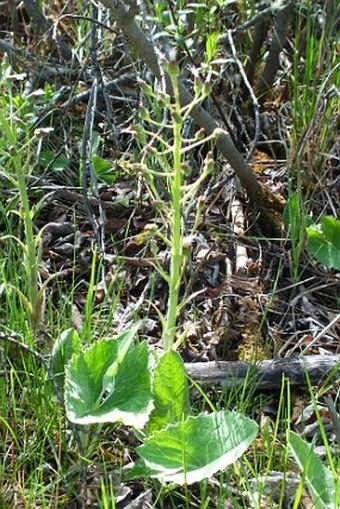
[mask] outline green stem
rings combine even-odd
[[[181,221],[181,204],[182,196],[181,187],[182,183],[181,160],[181,148],[182,144],[181,139],[182,124],[181,111],[177,78],[177,73],[170,73],[173,86],[175,102],[175,109],[173,117],[173,132],[174,136],[173,149],[173,178],[171,184],[172,203],[171,260],[169,288],[169,295],[166,324],[164,334],[164,349],[166,351],[172,348],[174,340],[176,326],[178,302],[181,278],[182,242],[183,235]]]
[[[29,300],[32,306],[32,314],[30,317],[31,322],[35,322],[34,317],[36,313],[36,307],[38,303],[39,286],[38,279],[38,264],[33,226],[32,213],[29,202],[26,185],[25,172],[28,164],[23,164],[20,155],[16,154],[13,158],[13,162],[17,178],[17,182],[23,210],[22,215],[25,233],[26,248],[25,257],[25,268],[27,275],[27,280]],[[37,324],[35,323],[30,323],[34,328]]]

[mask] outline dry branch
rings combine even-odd
[[[284,45],[287,31],[289,18],[293,7],[293,1],[289,1],[280,9],[279,9],[276,17],[276,21],[274,29],[273,39],[270,46],[264,70],[260,79],[257,91],[257,96],[260,97],[260,102],[263,104],[271,90],[279,67],[280,58],[280,54]]]
[[[250,50],[248,57],[248,62],[246,68],[246,74],[251,85],[253,84],[255,76],[256,68],[256,64],[260,54],[261,49],[266,38],[270,27],[270,19],[267,17],[263,17],[258,24],[255,25],[253,36],[253,43]],[[248,96],[248,90],[244,87],[245,92]]]
[[[267,360],[254,364],[238,361],[223,361],[192,363],[186,363],[185,368],[188,375],[195,380],[212,386],[221,385],[228,388],[234,385],[239,385],[243,383],[247,380],[256,385],[258,390],[265,390],[280,389],[283,377],[289,380],[291,386],[300,387],[305,387],[307,384],[307,374],[312,385],[318,384],[325,375],[331,370],[335,368],[334,376],[340,377],[340,354],[336,355],[311,355],[300,358],[293,358],[273,360]]]

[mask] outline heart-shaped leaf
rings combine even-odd
[[[81,424],[122,421],[126,425],[130,425],[140,429],[145,426],[153,406],[151,387],[151,374],[149,348],[145,342],[133,347],[129,346],[136,331],[131,331],[117,339],[98,341],[85,352],[73,357],[66,370],[65,397],[67,416],[73,422]]]
[[[322,217],[321,224],[315,224],[306,228],[308,239],[308,248],[313,255],[324,265],[328,267],[340,270],[340,221],[334,217],[328,216]]]
[[[174,425],[170,425],[166,428],[157,432],[146,440],[143,445],[139,446],[136,450],[144,462],[147,468],[154,472],[150,477],[156,477],[162,482],[174,482],[180,484],[190,484],[211,476],[218,471],[224,469],[240,457],[257,435],[258,427],[256,423],[250,419],[234,412],[226,411],[221,411],[213,414],[201,414],[196,417],[190,417]]]

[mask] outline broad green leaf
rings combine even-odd
[[[57,382],[60,389],[63,390],[65,374],[65,367],[70,360],[73,354],[80,352],[81,348],[81,342],[78,334],[76,330],[71,328],[64,331],[54,344],[52,349],[51,356],[50,364],[51,370]]]
[[[112,339],[99,341],[93,345],[84,352],[73,358],[71,362],[67,367],[66,372],[65,392],[67,412],[69,416],[70,420],[78,421],[82,416],[86,417],[87,414],[94,411],[94,408],[100,404],[103,393],[104,378],[112,364],[117,362],[119,349],[121,345],[119,340]]]
[[[66,370],[65,397],[67,416],[73,422],[81,424],[88,424],[102,422],[114,422],[119,421],[137,428],[142,428],[146,423],[153,406],[151,390],[150,357],[148,347],[145,342],[127,349],[127,344],[131,341],[134,333],[127,333],[124,338],[98,341],[85,352],[73,357]]]
[[[169,424],[173,424],[190,415],[189,391],[188,387],[187,378],[182,360],[179,354],[172,350],[168,350],[160,359],[155,371],[153,384],[154,400],[154,409],[151,414],[148,424],[148,434],[150,435],[154,432],[166,427]]]
[[[55,152],[49,151],[43,151],[40,156],[39,160],[41,163],[46,165],[50,164],[54,171],[61,171],[68,168],[70,166],[70,162],[68,158],[63,154],[56,156]]]
[[[114,384],[116,375],[118,371],[119,364],[121,364],[124,358],[130,347],[136,333],[136,328],[131,330],[123,333],[117,338],[115,339],[119,341],[119,346],[116,360],[108,367],[107,371],[103,374],[102,385],[102,389],[100,399],[106,391],[107,396],[109,392],[113,392],[114,388]]]
[[[326,216],[321,219],[322,228],[325,238],[340,252],[340,221],[332,216]]]
[[[295,460],[305,476],[306,481],[308,485],[315,509],[326,509],[334,508],[335,492],[335,487],[333,477],[330,471],[326,468],[310,446],[294,432],[290,432],[289,445]]]
[[[148,468],[158,472],[150,476],[155,477],[162,482],[174,482],[178,484],[190,484],[208,478],[218,471],[224,469],[240,457],[257,435],[258,427],[256,423],[250,419],[234,412],[226,411],[222,411],[212,414],[201,414],[195,418],[191,416],[184,420],[157,432],[146,440],[143,445],[139,446],[136,450]]]
[[[104,159],[97,155],[93,155],[92,161],[95,172],[98,178],[108,184],[112,184],[115,178],[112,165],[109,161]]]
[[[325,266],[340,270],[340,221],[330,216],[322,217],[321,224],[315,224],[306,228],[308,239],[308,248],[313,255]]]

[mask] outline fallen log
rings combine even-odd
[[[312,385],[318,384],[325,375],[334,369],[334,377],[340,377],[340,354],[333,355],[310,355],[299,358],[289,358],[273,360],[267,360],[256,363],[251,363],[239,361],[220,361],[189,363],[185,363],[185,367],[187,375],[194,380],[203,384],[214,385],[220,385],[226,388],[241,384],[247,381],[252,384],[256,384],[257,390],[265,390],[280,389],[283,377],[288,380],[291,386],[298,387],[307,387],[307,377]]]

